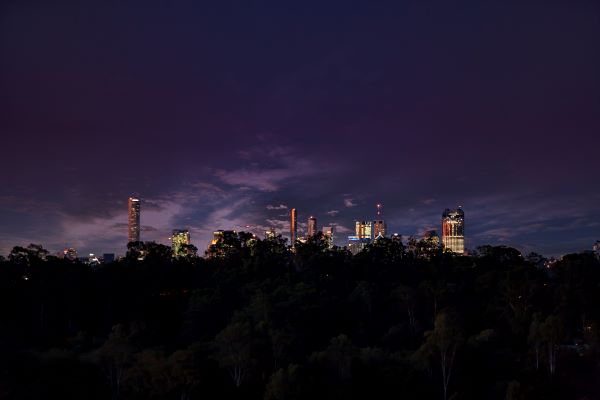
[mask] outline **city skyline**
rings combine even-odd
[[[426,230],[440,230],[440,212],[461,205],[468,211],[468,249],[487,244],[501,244],[552,256],[589,249],[600,237],[600,188],[595,184],[600,166],[597,150],[600,146],[600,54],[598,48],[600,4],[593,2],[481,2],[474,4],[442,2],[305,2],[294,5],[177,3],[169,6],[150,0],[142,9],[135,4],[93,1],[81,8],[67,1],[37,5],[9,0],[3,3],[1,15],[0,62],[0,132],[4,140],[0,168],[0,254],[6,255],[13,246],[39,242],[54,252],[73,247],[81,254],[124,253],[127,239],[127,196],[142,198],[141,240],[168,244],[172,229],[189,226],[192,244],[203,250],[216,229],[254,230],[261,236],[270,227],[287,234],[291,207],[298,207],[298,230],[305,231],[308,216],[314,215],[322,226],[333,226],[338,245],[355,230],[354,220],[377,220],[375,204],[384,204],[387,233],[421,236]]]

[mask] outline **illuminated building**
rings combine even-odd
[[[307,236],[310,237],[314,237],[317,233],[317,221],[316,217],[312,216],[311,215],[308,219],[307,230]]]
[[[377,218],[373,223],[373,237],[377,239],[378,238],[386,237],[386,235],[387,227],[385,222],[382,218],[382,204],[378,203],[376,207],[377,207]]]
[[[354,255],[358,254],[361,251],[366,247],[366,245],[370,243],[370,238],[362,238],[358,236],[348,236],[348,243],[347,247],[350,252]]]
[[[439,246],[440,242],[440,240],[439,236],[435,230],[429,230],[425,232],[423,236],[423,240],[430,242],[433,245]]]
[[[596,256],[600,258],[600,241],[596,241],[596,242],[593,247],[593,250]]]
[[[419,245],[421,252],[428,256],[435,254],[439,251],[440,247],[440,238],[435,230],[428,230],[423,234],[423,239]]]
[[[219,230],[213,232],[213,238],[211,242],[211,245],[218,244],[218,243],[227,241],[238,238],[237,237],[237,232],[233,230]]]
[[[333,226],[325,226],[323,227],[322,228],[322,232],[326,243],[328,248],[332,248],[334,245],[334,230]]]
[[[128,242],[135,242],[140,241],[140,200],[135,198],[130,197],[128,200]]]
[[[277,234],[274,228],[270,228],[269,230],[265,231],[265,240],[269,240],[274,239],[277,237]]]
[[[369,240],[373,238],[372,231],[372,222],[370,221],[356,221],[355,224],[355,236],[359,238],[360,239],[369,239]]]
[[[66,259],[71,261],[75,261],[79,258],[78,257],[76,249],[72,248],[66,248],[68,249],[64,249],[63,254],[64,259]]]
[[[392,241],[395,242],[402,243],[402,235],[398,234],[399,233],[394,233],[391,237]]]
[[[292,208],[290,214],[291,219],[290,224],[290,245],[293,247],[295,244],[296,239],[297,241],[297,210],[296,208]]]
[[[190,244],[190,234],[188,230],[173,230],[171,240],[172,246],[172,253],[174,257],[185,256],[187,252],[181,246]]]
[[[217,257],[219,258],[224,257],[227,253],[235,248],[236,244],[239,244],[239,237],[236,231],[230,230],[219,230],[213,232],[213,238],[210,243],[206,252],[206,254],[209,258],[213,258]]]
[[[464,243],[465,239],[464,232],[464,212],[460,206],[457,210],[446,209],[442,216],[442,244],[446,250],[456,254],[464,254]]]

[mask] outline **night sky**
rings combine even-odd
[[[289,207],[297,207],[302,228],[310,215],[316,215],[319,227],[335,223],[338,244],[343,244],[356,219],[374,219],[376,202],[382,202],[389,230],[406,236],[440,228],[443,209],[464,206],[468,249],[483,244],[504,244],[550,256],[589,249],[600,236],[600,4],[596,1],[398,1],[390,2],[314,1],[41,1],[13,0],[0,3],[0,254],[6,255],[13,246],[39,242],[54,252],[73,245],[81,253],[125,252],[127,232],[127,197],[134,194],[142,199],[142,239],[167,243],[172,228],[190,228],[193,244],[204,250],[214,229],[250,230],[262,234],[271,225],[287,235]]]

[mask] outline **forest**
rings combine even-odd
[[[150,242],[130,242],[126,256],[109,264],[91,265],[50,255],[42,246],[15,247],[6,258],[0,258],[0,399],[209,399],[218,398],[279,400],[290,399],[600,399],[600,262],[593,253],[569,254],[551,263],[539,254],[522,255],[518,250],[503,246],[481,246],[467,256],[451,255],[423,240],[412,239],[407,246],[397,240],[379,239],[354,256],[343,248],[329,248],[321,235],[290,248],[282,237],[261,240],[242,232],[214,243],[201,258],[191,245],[183,255],[174,258],[170,247]]]

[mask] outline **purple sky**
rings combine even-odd
[[[194,245],[204,249],[214,229],[241,229],[250,224],[257,233],[272,225],[287,234],[289,208],[298,207],[301,222],[315,214],[319,226],[337,224],[338,245],[352,228],[354,219],[373,219],[377,202],[382,202],[389,230],[409,236],[439,226],[443,208],[463,205],[466,216],[467,246],[506,244],[551,255],[588,249],[600,238],[600,4],[596,1],[398,1],[390,2],[306,1],[302,2],[194,1],[6,1],[0,3],[0,254],[7,254],[12,246],[39,243],[54,251],[73,245],[82,253],[125,252],[127,199],[130,194],[142,197],[142,239],[166,243],[172,228],[190,228]]]

